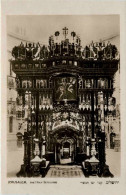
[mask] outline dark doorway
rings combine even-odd
[[[70,143],[69,142],[65,142],[63,145],[63,158],[65,159],[70,158]]]
[[[112,132],[110,135],[110,149],[114,149],[115,145],[114,139],[115,137],[115,133]]]

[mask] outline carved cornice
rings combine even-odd
[[[35,76],[42,76],[44,77],[49,75],[52,76],[53,74],[60,73],[60,74],[64,73],[71,73],[78,74],[86,76],[96,76],[103,75],[101,76],[113,75],[118,69],[118,60],[110,60],[98,62],[94,61],[90,61],[84,60],[76,66],[72,65],[65,65],[61,64],[54,66],[51,65],[53,64],[44,64],[44,65],[39,61],[35,62],[31,61],[25,61],[21,62],[21,61],[14,60],[12,61],[11,62],[12,66],[12,70],[18,75]],[[44,66],[46,67],[43,67]]]

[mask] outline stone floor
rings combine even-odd
[[[71,177],[77,178],[84,177],[84,176],[81,166],[71,165],[52,165],[49,170],[46,176],[47,177],[51,178],[49,177],[56,178],[58,177],[65,178],[63,177],[68,178],[73,178]]]
[[[119,177],[121,173],[120,169],[121,171],[121,153],[120,152],[116,152],[112,149],[107,149],[106,152],[106,164],[109,165],[110,170],[111,172],[114,176],[115,177]]]
[[[18,173],[20,169],[21,165],[22,163],[23,165],[23,161],[24,149],[23,144],[21,145],[23,146],[18,148],[17,145],[16,141],[9,141],[7,144],[8,149],[7,154],[7,176],[10,177],[16,177],[16,173]]]
[[[20,170],[20,167],[23,162],[23,158],[24,150],[23,145],[22,143],[22,147],[18,148],[16,142],[10,142],[9,140],[8,144],[7,159],[7,176],[10,177],[16,177],[16,173]],[[58,168],[56,165],[51,167],[48,172],[47,175],[47,177],[84,177],[82,173],[81,167],[73,165],[68,166],[64,164],[66,163],[64,161],[62,166],[61,164]],[[112,149],[107,149],[106,152],[106,163],[109,165],[110,169],[110,170],[114,176],[115,177],[121,176],[120,175],[120,161],[121,157],[120,156],[120,152],[116,152]]]

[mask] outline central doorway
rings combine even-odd
[[[63,145],[63,154],[62,158],[65,159],[66,159],[70,158],[71,154],[70,156],[70,143],[69,142],[65,142]]]
[[[61,143],[62,149],[61,148],[61,153],[60,164],[69,164],[74,162],[74,151],[75,153],[74,148],[74,142],[72,140],[68,139],[66,142],[66,140]]]
[[[58,164],[72,164],[70,163],[74,164],[76,155],[77,147],[77,143],[78,137],[77,132],[72,131],[74,130],[66,129],[61,129],[59,130],[54,134],[55,138],[55,144],[54,142],[55,148],[54,146],[55,150],[55,163]]]
[[[61,142],[56,144],[56,155],[55,153],[56,157],[55,162],[58,164],[69,164],[74,162],[75,152],[75,144],[73,140],[69,138],[67,139],[69,140],[61,141]]]

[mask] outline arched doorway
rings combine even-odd
[[[61,149],[62,147],[61,152],[60,164],[64,164],[73,163],[74,161],[75,153],[76,141],[74,139],[68,138],[64,138],[66,139],[63,139],[61,143]]]
[[[115,143],[114,139],[115,139],[116,134],[112,132],[111,134],[110,132],[110,149],[114,149]]]
[[[55,162],[57,164],[63,164],[74,163],[75,161],[77,148],[78,138],[78,131],[76,131],[72,129],[66,128],[68,129],[59,129],[53,133],[54,139],[55,137],[54,141],[55,140],[53,144],[54,144]]]

